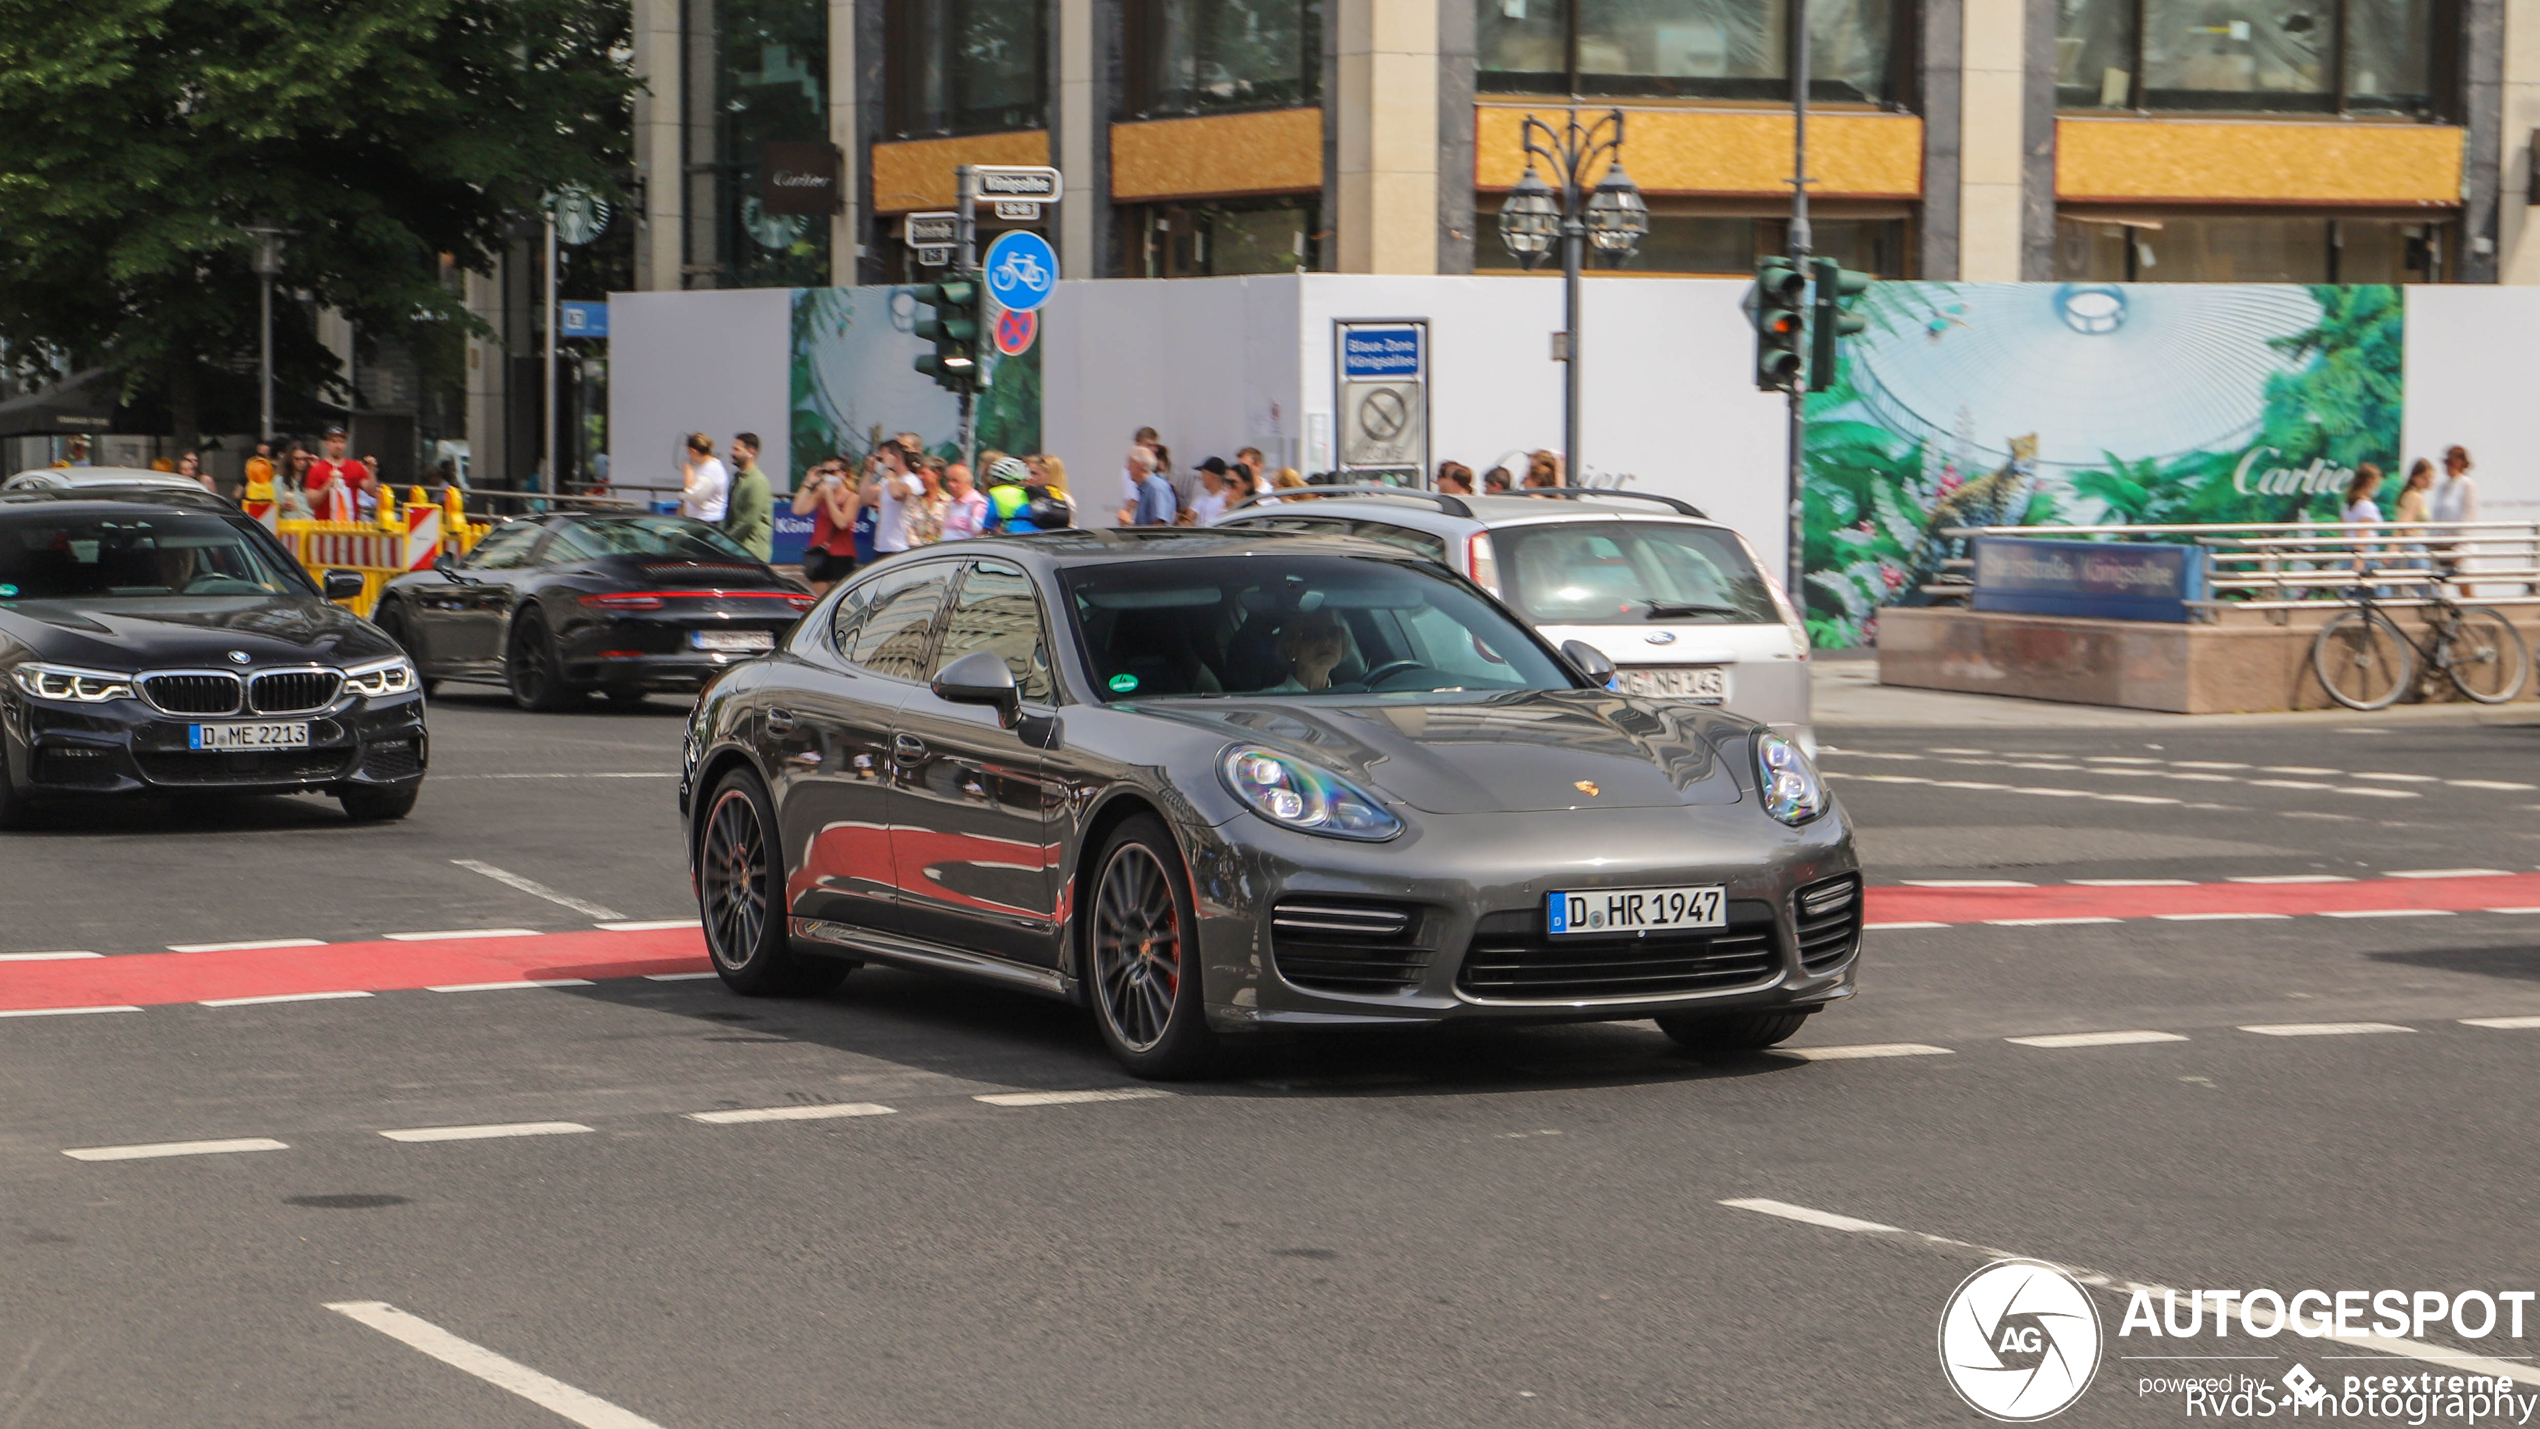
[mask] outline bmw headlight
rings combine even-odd
[[[132,676],[78,668],[28,663],[15,666],[10,673],[17,686],[28,695],[47,700],[81,703],[99,703],[135,697]]]
[[[1822,779],[1797,742],[1768,731],[1757,734],[1755,748],[1761,801],[1766,811],[1780,821],[1795,826],[1809,822],[1825,812],[1830,802]]]
[[[1402,830],[1401,820],[1369,794],[1336,775],[1286,755],[1256,746],[1234,746],[1222,756],[1219,769],[1227,786],[1255,812],[1277,824],[1303,832],[1370,841],[1390,839]]]
[[[350,667],[345,672],[345,687],[350,692],[372,698],[405,693],[417,687],[417,672],[410,660],[401,656]]]

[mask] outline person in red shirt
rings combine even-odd
[[[357,520],[359,491],[369,483],[370,471],[360,460],[347,458],[347,434],[341,426],[332,426],[324,434],[325,457],[310,464],[306,493],[315,520],[348,523]]]

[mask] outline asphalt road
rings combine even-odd
[[[1313,1041],[1254,1054],[1226,1081],[1155,1093],[1117,1072],[1079,1013],[1018,996],[870,969],[808,1003],[743,1002],[710,981],[601,978],[584,985],[0,1019],[0,1429],[112,1425],[1733,1425],[1980,1424],[1940,1374],[1934,1331],[1953,1287],[2000,1251],[2169,1287],[2540,1289],[2530,1115],[2540,1030],[2466,1023],[2540,1017],[2540,897],[2520,894],[2540,856],[2540,727],[2312,723],[2167,731],[1844,729],[1823,761],[1861,824],[1879,906],[1921,910],[1871,933],[1861,995],[1794,1039],[1819,1055],[1688,1064],[1648,1024]],[[173,945],[497,928],[556,933],[692,915],[670,806],[679,709],[538,717],[456,690],[435,702],[433,780],[404,824],[355,830],[316,800],[126,811],[0,839],[0,950],[156,954]],[[2062,1424],[2175,1424],[2182,1400],[2137,1392],[2155,1374],[2427,1374],[2447,1355],[2522,1356],[2530,1344],[2430,1327],[2408,1353],[2285,1337],[2116,1338],[2126,1295],[2095,1292],[2108,1359]],[[1987,921],[2003,898],[2115,898],[2093,921]],[[2179,916],[2216,884],[2270,900],[2271,917]],[[110,1160],[62,1153],[233,1139],[276,1148]],[[382,1135],[483,1125],[544,1133],[427,1140]],[[2098,1031],[2144,1039],[2061,1047],[2005,1039]]]

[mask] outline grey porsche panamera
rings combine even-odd
[[[1112,1054],[1144,1077],[1197,1076],[1237,1037],[1273,1029],[1646,1019],[1705,1056],[1764,1048],[1853,991],[1862,915],[1861,877],[1846,816],[1797,743],[1720,709],[1617,695],[1592,647],[1551,648],[1477,586],[1391,546],[1319,535],[1169,529],[1065,532],[941,545],[892,560],[829,594],[770,657],[731,669],[702,693],[687,728],[679,795],[713,968],[734,991],[757,996],[826,991],[862,962],[944,972],[1087,1004]]]

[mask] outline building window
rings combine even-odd
[[[1312,106],[1320,101],[1322,0],[1130,0],[1125,18],[1127,74],[1121,103],[1124,118],[1172,117],[1231,111]]]
[[[889,57],[887,83],[889,128],[894,138],[914,138],[1046,128],[1047,121],[1046,0],[889,0],[885,21]]]
[[[2444,280],[2452,224],[2413,219],[2195,215],[2113,219],[2066,215],[2058,222],[2057,277],[2069,281],[2379,283],[2424,283]]]
[[[1671,214],[1660,212],[1651,216],[1650,229],[1624,271],[1693,276],[1751,276],[1759,259],[1788,252],[1788,220],[1776,217]],[[1812,249],[1815,256],[1835,259],[1845,268],[1884,278],[1908,277],[1908,222],[1900,217],[1817,218],[1812,220]],[[1520,265],[1491,234],[1476,245],[1476,267],[1483,270],[1516,270]],[[1493,196],[1483,195],[1477,207],[1489,212],[1496,204]],[[1557,273],[1561,268],[1556,258],[1535,271]]]
[[[2062,0],[2058,37],[2058,99],[2065,108],[2394,114],[2430,119],[2439,108],[2432,55],[2436,0]]]
[[[1478,88],[1492,92],[1788,100],[1788,0],[1477,0]],[[1820,101],[1894,104],[1901,98],[1903,49],[1895,41],[1907,0],[1816,0],[1807,7],[1811,32],[1811,96]]]
[[[827,141],[828,18],[825,0],[703,0],[690,6],[687,82],[692,99],[688,266],[691,280],[702,286],[823,286],[829,282],[829,222],[821,217],[767,212],[761,189],[769,146],[824,145]],[[710,97],[712,110],[699,112]]]
[[[1118,209],[1122,276],[1166,278],[1285,273],[1318,268],[1320,203],[1308,197],[1127,206]]]

